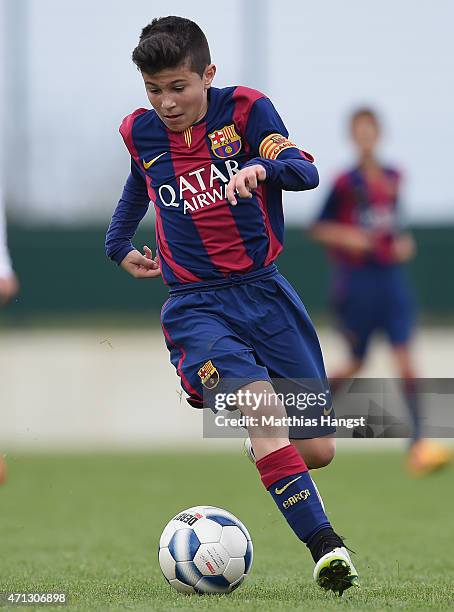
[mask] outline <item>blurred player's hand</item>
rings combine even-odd
[[[373,238],[370,232],[361,228],[349,227],[346,231],[343,242],[344,242],[343,246],[353,254],[363,254],[369,252],[373,249]]]
[[[416,247],[415,242],[411,234],[402,234],[395,239],[393,245],[394,256],[396,261],[400,263],[404,263],[412,259],[416,252]]]
[[[236,190],[240,198],[251,198],[253,191],[257,190],[258,183],[266,180],[266,170],[261,164],[257,164],[244,168],[234,175],[228,184],[226,190],[226,197],[231,205],[237,205],[237,200],[235,196],[235,192]]]
[[[154,278],[161,275],[161,272],[158,255],[153,259],[151,251],[148,246],[144,246],[144,256],[137,250],[130,251],[126,256],[121,263],[121,266],[134,277],[139,279],[146,278]]]
[[[372,251],[374,245],[374,241],[371,233],[365,229],[337,222],[327,222],[323,221],[317,223],[312,227],[311,232],[312,237],[329,247],[342,249],[357,255],[363,254]]]
[[[19,289],[19,284],[17,278],[14,273],[6,277],[0,278],[0,304],[5,304],[11,300],[17,293]]]

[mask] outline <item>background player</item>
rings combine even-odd
[[[337,177],[317,222],[312,229],[312,236],[328,247],[332,266],[332,298],[342,331],[350,349],[349,359],[333,376],[333,381],[351,377],[359,372],[364,362],[372,333],[382,330],[388,337],[399,376],[403,383],[403,391],[412,421],[413,434],[406,465],[412,474],[422,474],[444,466],[450,455],[441,447],[422,438],[420,408],[417,395],[416,374],[410,343],[414,329],[415,310],[402,265],[415,255],[415,244],[411,235],[400,227],[399,194],[401,177],[396,169],[382,164],[377,157],[377,148],[380,137],[380,125],[376,113],[368,108],[361,108],[351,115],[350,132],[357,154],[357,166]]]
[[[17,278],[13,270],[7,244],[6,222],[3,201],[1,185],[0,183],[0,304],[5,304],[15,296],[18,290],[18,283]]]
[[[318,175],[311,156],[290,141],[285,126],[270,101],[262,93],[244,87],[212,88],[215,72],[205,35],[195,23],[175,16],[155,20],[144,29],[132,58],[141,72],[153,110],[139,109],[124,119],[120,131],[131,156],[131,172],[105,238],[107,255],[138,279],[162,276],[171,293],[162,310],[162,325],[170,355],[192,406],[210,406],[210,391],[265,393],[272,395],[271,377],[312,379],[326,390],[326,376],[316,333],[297,294],[273,264],[283,245],[282,189],[300,191],[318,186]],[[340,593],[357,582],[357,574],[341,538],[331,528],[307,469],[329,463],[335,450],[332,438],[308,439],[307,432],[290,445],[288,429],[262,425],[249,430],[261,479],[295,534],[308,546],[315,561],[314,578],[320,586]],[[153,260],[150,248],[144,246],[144,256],[130,242],[151,201],[155,205],[157,254]],[[245,416],[286,415],[283,405],[278,402],[271,407],[261,403],[255,411],[248,405],[239,406]]]
[[[0,185],[0,305],[6,304],[18,292],[18,282],[12,267],[7,244],[6,223],[3,201],[1,183]],[[2,484],[6,478],[6,463],[0,453],[0,484]]]

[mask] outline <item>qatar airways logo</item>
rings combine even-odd
[[[167,184],[161,185],[158,190],[159,199],[164,206],[171,207],[179,207],[182,202],[184,214],[196,212],[210,205],[220,201],[226,200],[226,191],[227,185],[231,179],[239,170],[239,163],[235,160],[226,160],[224,164],[224,171],[221,171],[217,165],[211,164],[177,177],[178,193],[173,186]]]

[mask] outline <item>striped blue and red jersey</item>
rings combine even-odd
[[[401,231],[401,217],[399,207],[399,190],[401,178],[400,174],[396,169],[389,167],[381,167],[379,172],[372,177],[368,177],[359,166],[337,177],[321,211],[318,221],[332,221],[368,230],[374,238],[374,246],[372,252],[365,255],[352,253],[340,248],[329,248],[330,255],[335,262],[356,267],[372,264],[377,265],[389,265],[395,263],[392,245],[394,239]]]
[[[106,254],[119,264],[134,247],[131,240],[151,201],[154,205],[156,218],[156,243],[164,282],[170,286],[224,279],[230,274],[241,274],[264,268],[275,260],[283,248],[284,236],[284,223],[282,203],[282,190],[301,191],[318,186],[318,174],[311,155],[301,150],[289,140],[286,127],[269,99],[257,90],[240,87],[210,88],[208,109],[204,118],[183,132],[173,132],[166,127],[154,110],[138,109],[123,120],[119,130],[131,155],[131,170],[108,230],[106,238]],[[232,176],[242,168],[257,163],[263,164],[267,177],[250,199],[237,198],[237,206],[230,205],[226,198],[226,187]]]

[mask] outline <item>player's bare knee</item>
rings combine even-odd
[[[315,469],[324,467],[330,464],[335,455],[336,449],[336,443],[335,438],[330,437],[307,440],[291,440],[292,443],[297,449],[309,469]]]
[[[316,449],[312,462],[312,468],[320,468],[325,467],[331,463],[334,458],[336,449],[335,442],[333,439],[332,441],[328,442],[322,446]]]

